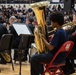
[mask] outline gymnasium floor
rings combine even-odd
[[[0,63],[0,67],[1,71],[0,75],[19,75],[19,65],[18,61],[15,65],[14,63],[14,72],[12,69],[12,65],[11,64],[1,65]],[[21,75],[30,75],[30,63],[28,62],[22,62],[22,68]],[[76,73],[72,73],[74,74],[70,74],[72,75],[76,75]],[[47,73],[46,75],[48,75]]]

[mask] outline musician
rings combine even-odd
[[[34,34],[34,25],[32,24],[34,21],[34,19],[33,18],[29,16],[29,17],[26,18],[26,22],[25,23],[29,29],[30,29],[33,34]],[[31,47],[31,43],[34,43],[34,36],[30,36],[30,41],[29,39],[30,42],[29,47]],[[29,50],[25,50],[25,56],[27,57],[28,51]],[[28,58],[26,58],[26,59],[27,59]]]
[[[39,38],[42,38],[45,45],[48,49],[48,53],[43,54],[45,53],[37,54],[33,55],[31,58],[31,63],[30,61],[31,65],[31,75],[37,75],[42,74],[43,70],[43,68],[41,67],[43,67],[41,63],[39,62],[49,63],[54,56],[57,51],[61,46],[63,43],[67,41],[67,37],[66,33],[62,28],[63,23],[64,25],[64,19],[63,14],[57,11],[56,11],[52,12],[52,13],[50,17],[51,24],[54,29],[56,26],[57,30],[50,44],[48,41],[47,43],[46,38],[45,40],[43,36]],[[65,53],[61,53],[57,58],[55,62],[58,63],[64,62],[65,61],[65,57],[66,57]],[[35,32],[38,36],[38,34],[36,31]],[[39,35],[40,34],[42,33],[39,33]]]
[[[15,16],[11,16],[9,19],[10,27],[9,25],[9,30],[10,34],[13,34],[14,38],[13,44],[12,47],[14,50],[15,48],[14,53],[14,60],[17,60],[18,56],[18,48],[20,40],[20,35],[19,37],[13,26],[14,25],[12,24],[17,22],[17,18]]]
[[[10,34],[13,34],[14,38],[13,44],[13,48],[18,48],[19,40],[21,39],[18,39],[19,37],[13,26],[14,25],[12,24],[17,22],[17,18],[15,16],[11,16],[9,19],[10,26],[9,27]]]
[[[63,68],[65,74],[67,75],[71,74],[75,72],[74,65],[75,67],[74,60],[76,57],[76,26],[72,29],[71,34],[71,36],[70,34],[68,38],[70,38],[68,39],[74,42],[74,46],[69,55],[67,59],[66,60],[66,64]]]
[[[33,34],[34,32],[34,25],[32,24],[34,21],[34,19],[33,18],[29,16],[29,17],[26,18],[26,22],[25,23],[30,29]]]
[[[8,32],[6,26],[2,24],[0,24],[0,40],[3,34],[8,34]],[[0,59],[1,57],[0,64],[4,64],[7,63],[4,59],[0,53]]]

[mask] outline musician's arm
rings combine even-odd
[[[51,51],[54,49],[54,46],[53,46],[49,43],[43,38],[42,38],[44,43],[47,48]]]

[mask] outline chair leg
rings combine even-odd
[[[12,66],[12,70],[14,70],[14,66],[12,58],[12,55],[10,55]]]
[[[21,59],[22,55],[22,50],[20,50],[19,57],[19,65],[20,63],[19,75],[21,75],[21,69],[22,63]]]
[[[14,66],[13,61],[11,56],[12,66],[13,71],[14,70]]]
[[[65,75],[62,69],[60,67],[59,69],[61,73],[61,75]]]
[[[0,68],[0,72],[1,74],[1,70]]]
[[[62,73],[62,75],[65,75],[62,69],[60,67],[60,69]]]
[[[50,74],[48,75],[52,75],[52,74],[50,70],[46,70],[41,74],[44,75],[45,75],[46,72]]]

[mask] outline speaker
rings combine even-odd
[[[64,10],[65,12],[72,11],[73,8],[74,10],[74,0],[64,0]]]

